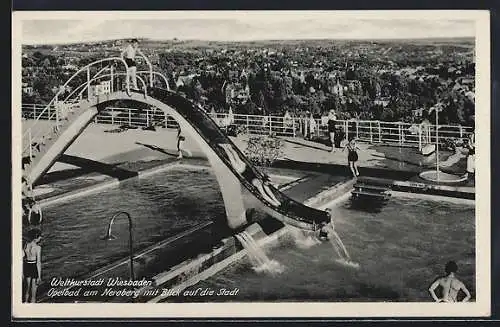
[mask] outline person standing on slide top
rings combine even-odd
[[[138,90],[136,72],[137,72],[136,59],[137,54],[144,56],[143,52],[138,48],[139,43],[137,39],[132,39],[124,50],[122,51],[121,56],[125,61],[127,66],[127,85],[134,90]]]

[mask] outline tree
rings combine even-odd
[[[261,89],[261,91],[259,91],[258,100],[257,104],[263,111],[263,113],[267,114],[268,112],[268,107],[264,94]]]

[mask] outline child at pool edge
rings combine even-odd
[[[430,286],[429,291],[433,299],[437,302],[443,302],[452,303],[457,301],[458,292],[461,290],[465,293],[465,298],[460,302],[468,302],[471,297],[469,290],[466,287],[455,275],[458,269],[458,267],[455,261],[449,261],[445,266],[445,270],[446,276],[439,278]],[[443,291],[442,290],[443,297],[439,299],[435,293],[436,288],[441,286]]]

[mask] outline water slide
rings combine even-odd
[[[150,88],[148,95],[175,109],[197,132],[217,155],[223,165],[228,169],[231,174],[237,178],[242,187],[255,196],[263,207],[265,212],[277,219],[300,228],[314,230],[323,222],[329,222],[330,219],[326,212],[309,207],[288,197],[266,181],[266,176],[255,167],[224,133],[204,110],[187,99],[173,92],[158,88]]]
[[[26,169],[32,183],[41,177],[64,152],[92,120],[101,108],[105,108],[108,103],[117,100],[129,99],[155,106],[176,119],[184,131],[188,132],[195,138],[207,155],[219,182],[226,207],[230,228],[237,229],[249,223],[246,216],[246,209],[257,208],[285,223],[307,230],[316,230],[322,222],[328,222],[330,218],[326,212],[309,207],[288,197],[271,185],[264,174],[255,168],[252,164],[224,133],[204,110],[189,100],[173,92],[159,88],[149,88],[147,96],[134,92],[130,95],[120,91],[93,99],[81,104],[72,118],[71,116],[60,131],[52,135],[51,139],[37,155],[35,159]],[[253,200],[251,206],[241,200],[243,193],[250,193]],[[244,215],[238,219],[237,215]]]

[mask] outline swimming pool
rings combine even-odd
[[[116,260],[128,257],[128,223],[126,219],[117,218],[112,227],[112,232],[116,239],[108,242],[100,239],[106,232],[110,218],[119,211],[126,211],[131,215],[133,222],[134,251],[137,252],[201,223],[225,217],[224,203],[215,177],[209,168],[191,169],[180,167],[167,170],[148,177],[131,179],[109,189],[50,206],[44,209],[43,234],[42,245],[43,249],[42,270],[45,282],[55,276],[60,278],[83,276]],[[277,185],[288,183],[297,178],[284,176],[272,176],[272,181]]]
[[[48,207],[44,209],[43,234],[42,246],[43,252],[43,262],[42,266],[44,279],[48,280],[53,277],[68,277],[81,276],[128,255],[128,223],[126,219],[117,218],[113,226],[113,233],[118,239],[108,242],[99,239],[105,234],[110,219],[117,211],[125,211],[130,214],[134,223],[134,250],[138,251],[205,221],[224,216],[225,212],[223,201],[215,178],[209,170],[178,170],[174,169],[145,178],[128,180],[115,187],[90,195]]]
[[[256,273],[247,260],[237,262],[226,270],[188,289],[205,288],[216,290],[222,289],[240,289],[235,296],[177,297],[168,298],[168,302],[223,301],[318,301],[367,302],[376,301],[399,302],[432,300],[427,290],[435,278],[443,274],[444,264],[449,260],[455,260],[459,267],[458,276],[470,290],[474,300],[475,292],[475,211],[473,204],[448,202],[434,199],[415,199],[413,195],[392,197],[379,211],[369,211],[353,208],[350,201],[343,202],[332,209],[336,224],[336,229],[348,249],[353,260],[360,264],[358,270],[336,262],[334,252],[328,241],[308,248],[301,248],[291,239],[268,251],[269,257],[285,266],[284,271],[276,276]]]

